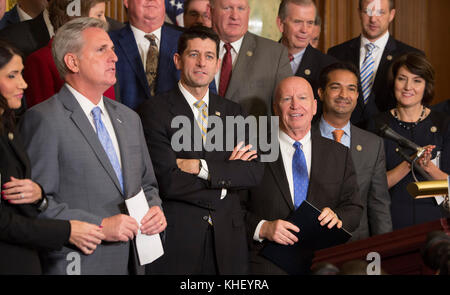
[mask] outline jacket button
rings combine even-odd
[[[205,221],[208,221],[208,216],[204,216],[201,218]]]

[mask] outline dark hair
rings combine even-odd
[[[317,21],[318,13],[317,7],[314,1],[315,0],[282,0],[279,7],[278,14],[278,16],[283,22],[287,16],[287,7],[288,3],[290,3],[301,6],[306,6],[313,5],[316,9],[315,23],[319,22]]]
[[[395,4],[394,0],[389,0],[389,7],[390,11],[395,8]],[[362,10],[362,5],[363,1],[366,1],[364,0],[359,0],[359,10]]]
[[[186,50],[188,41],[197,38],[199,38],[203,40],[208,39],[210,39],[216,43],[216,55],[218,59],[219,53],[220,40],[217,34],[210,28],[204,27],[206,26],[196,25],[184,31],[180,37],[178,43],[178,49],[177,51],[179,55],[183,55],[181,54]]]
[[[327,85],[329,82],[329,74],[334,71],[341,70],[349,71],[355,75],[357,80],[358,90],[360,90],[360,82],[359,71],[356,67],[356,66],[350,63],[346,62],[338,62],[331,64],[324,68],[321,72],[319,78],[319,88],[323,90],[325,90]]]
[[[0,110],[4,111],[0,116],[0,134],[7,132],[13,131],[14,127],[15,117],[15,113],[13,109],[9,108],[8,104],[6,100],[0,92]],[[15,55],[22,56],[19,50],[18,50],[9,44],[3,41],[0,41],[0,70],[9,63]]]
[[[422,104],[429,105],[433,99],[434,95],[434,82],[435,72],[431,63],[427,60],[425,56],[420,53],[411,52],[403,55],[397,58],[392,64],[388,73],[388,77],[389,85],[393,93],[394,89],[395,79],[396,79],[398,72],[401,67],[405,67],[409,72],[422,78],[425,80],[426,84],[422,100]]]
[[[82,0],[80,9],[81,15],[77,16],[77,15],[70,16],[67,12],[67,8],[74,0],[54,0],[49,3],[48,10],[49,14],[49,18],[55,32],[62,26],[73,19],[79,17],[88,17],[90,9],[96,5],[96,4],[106,2],[110,0]]]

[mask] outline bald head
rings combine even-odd
[[[280,129],[283,131],[293,139],[297,141],[303,138],[309,131],[311,127],[311,121],[317,110],[317,103],[314,97],[312,88],[308,81],[300,77],[292,76],[281,81],[277,87],[275,93],[275,99],[273,104],[275,115],[280,116]]]

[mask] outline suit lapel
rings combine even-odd
[[[315,61],[312,54],[313,54],[311,45],[308,45],[308,46],[305,51],[300,64],[295,75],[300,77],[309,78],[313,75],[312,71],[317,68],[315,65]],[[308,75],[304,72],[309,69],[309,73]]]
[[[150,89],[147,81],[143,63],[138,51],[137,44],[129,23],[121,31],[120,38],[118,41],[130,65],[138,79],[141,85],[145,90],[147,97],[150,98]]]
[[[273,176],[273,177],[277,183],[283,197],[283,198],[289,206],[290,210],[294,210],[294,207],[291,194],[289,189],[289,185],[284,167],[282,156],[280,150],[278,160],[274,162],[270,162],[269,161],[268,166]]]
[[[93,150],[99,161],[104,168],[112,179],[119,191],[121,191],[120,185],[114,170],[106,153],[97,135],[85,114],[73,95],[67,88],[68,87],[64,86],[63,87],[58,95],[61,102],[68,110],[72,112],[70,117],[79,130]]]
[[[364,143],[362,142],[359,130],[352,125],[351,126],[351,140],[350,151],[355,168],[356,168],[356,163],[364,163],[363,159],[364,155],[361,151]],[[356,170],[359,171],[359,169]]]
[[[29,160],[22,143],[18,137],[16,133],[14,135],[14,139],[10,141],[10,145],[25,169],[25,175],[27,178],[30,174],[31,176],[30,164]]]
[[[386,73],[389,66],[390,65],[394,55],[393,53],[395,52],[396,48],[396,44],[395,39],[391,36],[389,36],[389,38],[382,55],[379,66],[378,67],[377,73],[375,77],[374,84],[373,88],[378,89],[378,84],[383,83],[386,81],[384,74],[378,75],[378,73]],[[390,59],[387,58],[390,57]]]
[[[241,85],[243,80],[244,82],[248,73],[247,69],[252,61],[254,53],[256,46],[255,38],[248,31],[244,37],[235,65],[232,71],[232,74],[228,88],[226,92],[226,97],[231,99],[236,91],[238,90],[239,85]]]
[[[351,63],[353,63],[359,70],[360,66],[360,54],[361,40],[361,36],[358,38],[353,39],[353,42],[351,42],[350,47],[350,52],[347,54],[349,54]]]

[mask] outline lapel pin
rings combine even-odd
[[[308,77],[311,73],[311,70],[310,69],[306,69],[305,72],[305,73]]]
[[[10,132],[8,134],[8,138],[11,142],[14,138],[14,134]]]
[[[432,126],[430,130],[432,133],[436,133],[437,131],[437,127],[436,126]]]
[[[220,112],[216,111],[215,110],[215,115],[218,116],[222,115],[221,114]]]
[[[387,60],[391,61],[393,58],[393,56],[392,55],[388,55],[387,58]]]
[[[361,152],[363,148],[362,147],[361,145],[357,145],[356,148],[357,151]]]
[[[116,119],[119,123],[123,123],[122,122],[120,119],[116,118]]]
[[[253,56],[253,52],[251,51],[247,51],[247,54],[246,52],[247,56],[252,57]]]

